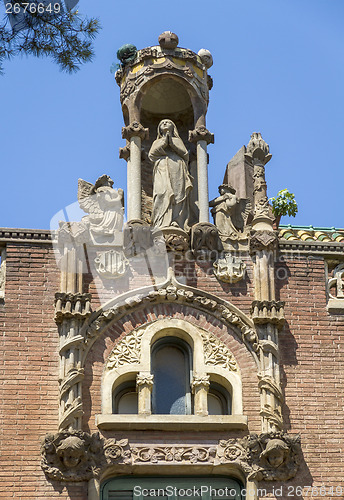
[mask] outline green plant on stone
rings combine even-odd
[[[288,189],[283,189],[278,192],[277,196],[269,199],[272,204],[273,213],[275,217],[279,219],[283,216],[287,215],[290,216],[295,217],[298,210],[298,206],[294,194],[289,192]]]

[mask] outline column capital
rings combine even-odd
[[[148,387],[152,387],[153,385],[154,375],[147,373],[139,373],[136,378],[136,383],[137,387],[144,386]]]
[[[194,375],[193,379],[191,383],[191,388],[194,393],[196,389],[204,389],[208,390],[208,389],[210,385],[210,376],[206,374],[203,375]]]
[[[125,139],[129,140],[133,137],[136,136],[141,138],[141,140],[148,139],[149,135],[149,130],[148,128],[144,128],[143,125],[136,121],[135,121],[126,127],[122,127],[122,138]]]
[[[198,127],[197,127],[193,130],[189,131],[189,142],[195,143],[202,140],[207,142],[207,144],[214,143],[214,134],[213,134],[204,126],[200,126]]]

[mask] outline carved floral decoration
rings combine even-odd
[[[96,434],[91,435],[81,431],[60,432],[55,435],[47,435],[42,446],[42,467],[47,477],[53,480],[68,481],[86,481],[93,477],[98,477],[109,465],[124,464],[128,465],[145,464],[159,465],[164,464],[178,464],[182,465],[205,464],[218,465],[222,464],[235,465],[245,473],[248,479],[275,481],[285,481],[294,477],[297,472],[301,458],[300,435],[289,435],[282,432],[257,435],[253,434],[240,438],[231,438],[227,440],[221,440],[216,444],[200,446],[187,444],[163,445],[137,445],[131,446],[127,439],[116,440],[115,438],[105,439]]]

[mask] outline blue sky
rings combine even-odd
[[[214,65],[209,71],[214,80],[214,86],[211,90],[207,126],[215,135],[215,144],[209,146],[209,200],[217,196],[217,187],[222,181],[226,165],[243,144],[247,144],[253,131],[260,131],[269,145],[273,157],[266,169],[269,197],[285,187],[294,192],[299,205],[299,213],[295,219],[283,218],[281,222],[304,225],[344,227],[343,198],[344,175],[342,146],[344,126],[344,2],[340,0],[213,0],[160,2],[156,0],[123,2],[79,0],[79,12],[99,18],[103,28],[95,41],[96,58],[74,75],[63,74],[49,59],[19,58],[5,64],[5,74],[0,80],[2,103],[1,108],[0,163],[1,167],[0,226],[48,229],[53,215],[76,200],[78,177],[93,182],[105,172],[115,180],[115,187],[126,188],[126,163],[118,158],[118,149],[124,145],[121,135],[122,119],[118,88],[109,70],[116,57],[116,50],[125,43],[134,43],[138,49],[156,44],[160,33],[168,29],[178,34],[181,46],[197,51],[201,48],[208,48],[213,54]]]

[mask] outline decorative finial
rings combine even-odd
[[[202,62],[206,69],[209,69],[213,64],[213,58],[211,53],[209,50],[201,48],[198,52],[199,57],[200,57]]]
[[[174,49],[178,46],[179,40],[178,36],[174,33],[170,31],[165,31],[159,36],[158,40],[160,45],[162,49]]]
[[[117,57],[122,63],[124,65],[131,63],[135,60],[137,53],[137,49],[135,45],[131,44],[125,44],[118,49],[117,53]]]
[[[248,160],[251,161],[255,159],[261,161],[264,165],[271,159],[272,155],[269,152],[269,146],[263,139],[260,132],[255,132],[251,134],[251,138],[247,146],[245,155]]]

